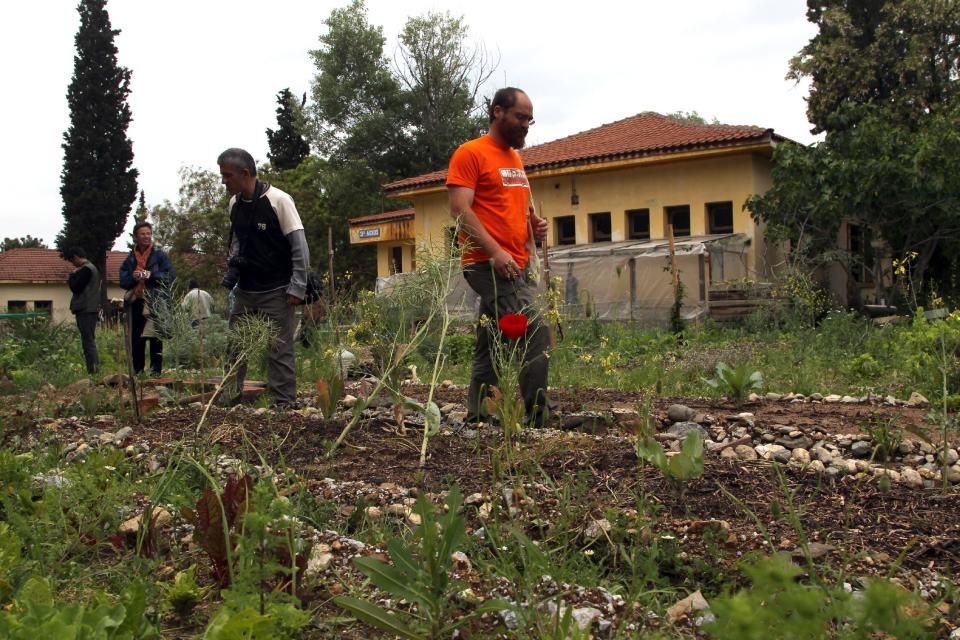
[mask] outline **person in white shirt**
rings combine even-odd
[[[192,279],[189,283],[189,290],[184,296],[181,303],[181,308],[186,310],[190,318],[192,327],[196,327],[200,321],[204,320],[212,315],[213,298],[209,293],[201,289],[197,281]]]

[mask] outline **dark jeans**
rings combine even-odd
[[[469,416],[479,416],[478,405],[482,394],[486,395],[486,389],[498,383],[491,357],[491,340],[495,339],[492,330],[501,316],[512,313],[522,313],[528,317],[528,328],[518,348],[524,355],[520,378],[520,387],[528,420],[536,426],[541,423],[546,414],[547,400],[548,358],[545,354],[549,348],[549,332],[541,316],[534,306],[537,291],[535,286],[526,280],[526,270],[521,278],[514,280],[505,280],[496,275],[488,263],[478,263],[464,268],[464,276],[468,284],[480,297],[479,316],[487,316],[491,322],[490,327],[477,326],[477,339],[467,403]]]
[[[81,339],[82,348],[85,360],[87,372],[91,374],[96,374],[99,370],[99,358],[96,344],[95,331],[98,319],[98,312],[77,312],[75,316]]]
[[[263,292],[249,292],[237,288],[235,301],[232,307],[229,324],[232,328],[240,318],[249,314],[260,314],[272,323],[276,331],[276,338],[270,346],[268,354],[267,385],[272,394],[276,404],[289,404],[296,401],[296,378],[294,344],[294,307],[287,303],[287,294],[285,289]],[[236,388],[238,396],[242,393],[247,367],[245,360],[237,369]]]
[[[143,314],[144,308],[144,300],[137,300],[131,304],[130,309],[132,324],[132,357],[135,373],[141,373],[145,367],[145,360],[146,344],[150,342],[150,363],[153,374],[158,375],[162,372],[163,354],[163,348],[162,341],[155,337],[141,337],[142,333],[146,324],[146,319]]]

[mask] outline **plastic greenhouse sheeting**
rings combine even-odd
[[[579,317],[590,315],[609,320],[633,320],[654,325],[668,321],[673,299],[668,239],[596,243],[553,247],[549,249],[550,278],[559,278],[564,303],[562,311],[566,316]],[[744,234],[716,234],[675,238],[675,254],[684,291],[681,315],[688,320],[707,313],[707,293],[711,283],[747,277],[746,252],[751,240]],[[476,307],[476,297],[461,275],[456,275],[447,306],[458,316],[474,316]],[[377,293],[387,290],[406,273],[377,280]]]

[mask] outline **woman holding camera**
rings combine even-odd
[[[126,290],[124,299],[131,315],[132,335],[132,356],[135,373],[144,371],[146,343],[150,341],[150,357],[151,369],[154,375],[159,375],[162,370],[162,342],[157,333],[154,321],[151,317],[150,304],[155,295],[169,295],[169,288],[175,278],[175,271],[167,253],[153,245],[152,234],[152,225],[145,221],[135,225],[133,232],[135,246],[120,267],[120,286]]]

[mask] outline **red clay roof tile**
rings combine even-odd
[[[58,282],[66,283],[68,276],[76,269],[71,263],[61,258],[58,250],[33,248],[26,249],[20,248],[0,252],[0,281],[33,282],[41,283]],[[129,252],[111,251],[107,253],[107,278],[110,283],[119,284],[119,268]]]
[[[695,148],[723,147],[767,140],[784,140],[770,129],[752,126],[709,124],[703,125],[679,120],[653,112],[644,112],[634,116],[550,142],[519,150],[527,172],[554,167],[585,164],[650,155],[658,155]],[[445,169],[384,184],[385,191],[390,192],[443,183],[447,174]]]
[[[351,226],[356,225],[368,224],[378,222],[383,222],[392,220],[405,219],[414,217],[416,211],[412,208],[385,212],[377,214],[373,214],[350,219],[347,221]]]

